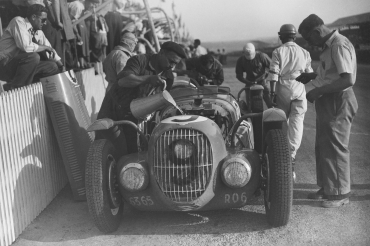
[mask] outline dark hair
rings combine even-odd
[[[298,31],[301,35],[301,33],[303,30],[307,32],[308,32],[319,26],[324,25],[324,23],[322,19],[315,14],[312,14],[305,18],[299,26]]]
[[[199,44],[200,46],[201,42],[199,39],[195,39],[194,42],[194,44]]]
[[[214,60],[214,56],[213,58],[212,54],[208,54],[200,56],[200,63],[205,66],[206,65],[209,63],[212,63]]]
[[[39,4],[34,4],[32,5],[27,8],[27,12],[26,16],[27,18],[31,18],[33,14],[34,15],[40,16],[42,12],[43,12],[47,13],[47,9],[43,6]]]

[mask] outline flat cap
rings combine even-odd
[[[178,55],[180,57],[184,59],[186,58],[186,55],[184,50],[180,45],[176,43],[171,41],[166,41],[168,42],[163,43],[161,47],[161,49],[166,49],[164,50],[172,51]]]

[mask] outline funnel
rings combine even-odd
[[[176,105],[175,101],[174,100],[170,94],[165,90],[165,91],[152,95],[151,95],[147,97],[135,99],[131,102],[130,107],[132,114],[136,119],[140,120],[144,120],[146,116],[167,105]]]

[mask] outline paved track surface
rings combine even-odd
[[[359,65],[357,82],[354,88],[360,108],[353,124],[350,144],[351,158],[352,195],[350,204],[336,209],[326,209],[320,207],[320,202],[306,199],[307,194],[317,190],[315,172],[314,140],[315,132],[315,113],[311,104],[305,117],[305,128],[303,141],[297,156],[297,182],[294,186],[294,200],[290,223],[286,227],[278,228],[270,228],[266,221],[264,208],[262,199],[251,201],[251,204],[239,209],[217,211],[181,213],[177,212],[140,212],[129,209],[124,210],[124,219],[120,227],[114,234],[104,235],[98,231],[89,215],[86,202],[74,202],[68,185],[43,212],[27,227],[14,244],[18,246],[31,245],[162,245],[312,245],[370,245],[370,156],[369,152],[370,140],[370,108],[369,104],[370,96],[370,65]],[[231,86],[234,96],[242,86],[235,78],[234,67],[225,67],[225,84]]]

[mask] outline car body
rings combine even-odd
[[[123,204],[128,204],[139,210],[162,211],[199,211],[241,207],[246,205],[248,200],[262,190],[265,191],[265,204],[270,224],[274,226],[284,225],[288,222],[292,197],[292,192],[289,150],[286,135],[286,116],[281,110],[272,108],[259,113],[250,113],[242,116],[237,100],[231,95],[228,87],[218,86],[209,86],[195,87],[180,80],[170,92],[177,105],[168,105],[157,111],[147,125],[156,125],[144,134],[150,137],[148,142],[141,147],[139,152],[118,157],[115,147],[107,140],[96,140],[91,146],[86,167],[86,185],[88,206],[98,228],[105,233],[116,230],[121,220]],[[260,119],[262,132],[253,132],[252,119]],[[253,137],[268,139],[262,142],[261,151],[255,150]],[[276,188],[286,190],[282,195],[281,190],[275,191],[276,182],[283,182],[283,186]],[[271,163],[276,163],[280,168],[273,167]],[[118,124],[111,121],[109,127]],[[275,171],[277,179],[271,176]],[[280,157],[276,158],[277,150]],[[247,141],[240,140],[245,137]]]

